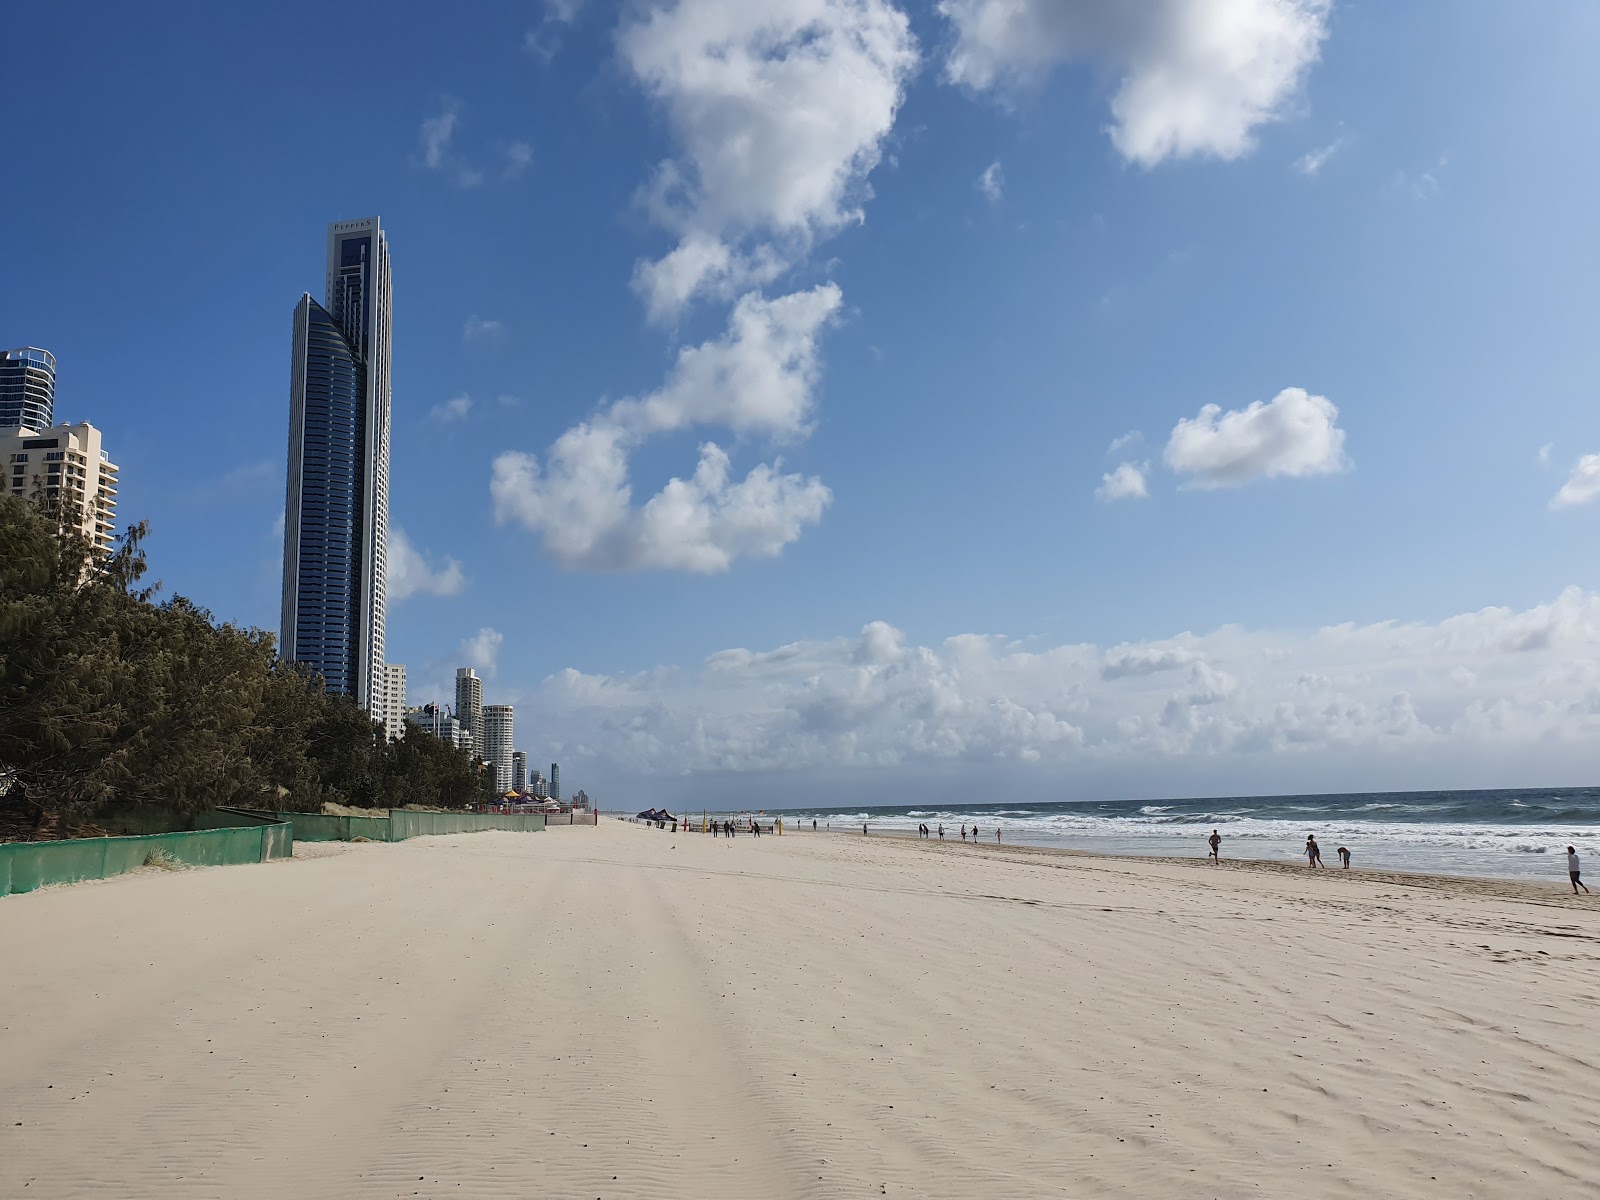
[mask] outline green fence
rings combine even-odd
[[[411,837],[499,830],[526,832],[543,831],[545,827],[543,814],[510,814],[451,812],[418,812],[396,809],[390,811],[391,840],[400,841]]]
[[[382,817],[358,817],[289,812],[257,814],[292,824],[294,838],[303,841],[348,841],[361,837],[380,842],[401,841],[413,837],[497,830],[536,832],[545,829],[543,814],[487,814],[460,812],[419,812],[391,809]]]
[[[31,891],[42,886],[105,878],[144,866],[151,855],[160,853],[176,861],[194,866],[257,863],[291,856],[293,831],[289,825],[253,823],[243,827],[223,827],[186,832],[120,837],[90,838],[48,842],[0,844],[0,896]]]
[[[368,840],[386,842],[391,840],[391,823],[389,817],[354,817],[292,812],[274,813],[278,819],[292,824],[295,838],[302,841],[349,841],[362,836]]]

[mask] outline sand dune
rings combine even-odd
[[[1548,889],[1143,863],[833,835],[721,840],[605,823],[532,836],[498,833],[357,846],[290,862],[117,879],[0,900],[0,944],[8,970],[0,1001],[0,1195],[52,1197],[898,1197],[1569,1196],[1600,1194],[1600,904]]]

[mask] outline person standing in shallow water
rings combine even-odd
[[[1316,868],[1322,866],[1320,849],[1313,835],[1308,837],[1304,853],[1308,859],[1309,867]]]
[[[1209,856],[1215,865],[1219,865],[1220,861],[1220,845],[1222,841],[1219,831],[1214,829],[1212,834],[1207,840],[1210,850]]]
[[[1351,852],[1345,846],[1339,846],[1336,852],[1341,861],[1342,869],[1348,870],[1350,868],[1351,856]]]

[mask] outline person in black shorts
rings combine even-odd
[[[1219,865],[1220,861],[1220,845],[1222,841],[1219,831],[1215,830],[1213,832],[1207,840],[1210,850],[1209,856],[1215,865]]]
[[[1304,852],[1307,858],[1310,867],[1317,868],[1322,866],[1320,849],[1313,835],[1308,837]]]
[[[1578,894],[1580,887],[1585,894],[1590,892],[1586,885],[1581,882],[1579,857],[1574,847],[1569,845],[1567,849],[1567,860],[1570,880],[1572,885],[1574,894]]]

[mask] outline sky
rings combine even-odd
[[[165,4],[153,10],[65,1],[14,15],[0,102],[10,140],[0,197],[0,345],[42,345],[59,358],[57,417],[99,425],[122,474],[119,520],[148,520],[152,575],[224,620],[277,630],[292,308],[303,291],[321,297],[327,223],[380,215],[395,274],[389,659],[408,664],[411,703],[446,699],[458,664],[486,675],[485,702],[516,703],[519,747],[615,803],[851,804],[1594,783],[1600,744],[1600,292],[1596,291],[1600,8],[1585,0],[1424,0],[1404,5],[1312,0],[562,0],[387,6]]]

